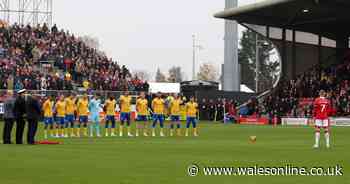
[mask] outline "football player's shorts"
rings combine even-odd
[[[190,123],[195,124],[196,122],[196,117],[187,117],[187,123]]]
[[[107,115],[106,117],[106,121],[115,122],[115,116],[113,115]]]
[[[74,118],[75,119],[73,114],[69,115],[65,115],[67,116],[65,117],[67,122],[72,123],[74,122]]]
[[[79,122],[82,123],[87,123],[88,121],[88,116],[80,116],[79,118]]]
[[[120,120],[123,121],[130,121],[130,113],[128,113],[122,112],[120,115]]]
[[[329,127],[329,119],[322,119],[324,120],[320,119],[316,119],[315,122],[315,126],[318,127],[323,127],[324,128]]]
[[[180,121],[180,116],[178,115],[171,115],[171,121],[176,122]]]
[[[45,125],[52,125],[54,121],[53,118],[54,117],[44,117],[44,121]]]
[[[164,123],[164,115],[162,114],[154,114],[153,116],[153,120],[154,122],[158,121],[162,123],[163,121]]]
[[[147,121],[148,120],[146,115],[138,115],[137,117],[137,121]]]
[[[193,128],[196,128],[197,126],[197,121],[196,117],[190,117],[188,116],[186,120],[186,128],[189,128],[192,123]]]
[[[57,123],[57,124],[64,125],[65,123],[65,117],[56,117]]]

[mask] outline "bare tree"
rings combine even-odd
[[[137,77],[142,80],[144,81],[148,81],[150,80],[150,76],[151,76],[147,71],[143,70],[138,70],[133,72],[133,76]]]
[[[159,68],[158,67],[155,79],[156,82],[167,82],[165,74],[161,72]]]
[[[178,83],[183,81],[183,74],[181,70],[181,67],[177,66],[174,66],[170,68],[168,72],[168,81],[170,82],[174,82]]]
[[[207,62],[200,65],[200,67],[199,71],[197,75],[197,78],[200,80],[213,81],[217,81],[219,77],[218,78],[218,74],[219,76],[217,68],[211,63]]]

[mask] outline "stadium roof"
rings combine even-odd
[[[220,18],[235,20],[240,23],[244,23],[269,26],[289,29],[317,34],[331,39],[336,40],[337,35],[342,35],[350,36],[350,0],[266,0],[261,2],[229,9],[215,14],[215,17]]]

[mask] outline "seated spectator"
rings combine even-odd
[[[50,90],[62,90],[73,89],[74,85],[83,85],[83,79],[88,79],[90,88],[97,90],[143,90],[148,89],[140,78],[131,76],[129,69],[125,66],[120,67],[117,62],[107,57],[96,49],[88,47],[83,41],[67,31],[59,30],[56,25],[49,29],[46,24],[33,27],[29,25],[26,26],[15,24],[11,26],[0,26],[0,64],[1,68],[0,81],[6,81],[12,75],[15,82],[14,89],[23,86],[28,89],[37,90],[43,89]],[[40,61],[53,61],[54,65],[59,71],[43,72],[40,67]],[[65,76],[57,73],[62,73],[67,72],[71,75],[71,79],[67,80]],[[4,82],[0,82],[0,89],[5,89],[9,86]]]
[[[328,97],[332,102],[336,111],[335,115],[342,116],[350,116],[350,106],[349,102],[350,96],[350,89],[349,85],[350,75],[349,76],[350,68],[350,58],[345,58],[344,63],[323,68],[316,66],[307,71],[295,79],[288,81],[281,81],[278,87],[269,96],[265,98],[263,102],[260,106],[264,106],[268,114],[273,114],[274,111],[280,116],[305,117],[312,117],[312,104],[313,100],[321,89],[327,91]],[[305,103],[305,99],[309,99],[307,103]]]

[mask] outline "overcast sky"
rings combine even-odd
[[[165,72],[172,66],[181,66],[189,80],[191,76],[192,50],[192,34],[197,35],[198,43],[205,48],[198,53],[198,63],[207,62],[212,62],[219,68],[220,64],[223,63],[224,45],[223,39],[224,35],[224,21],[213,17],[213,14],[224,9],[225,0],[128,0],[59,0],[54,2],[54,15],[53,20],[61,28],[67,29],[79,36],[88,35],[99,38],[102,50],[122,64],[126,64],[131,70],[146,70],[153,75],[158,67]],[[239,4],[246,4],[261,0],[240,0]]]

